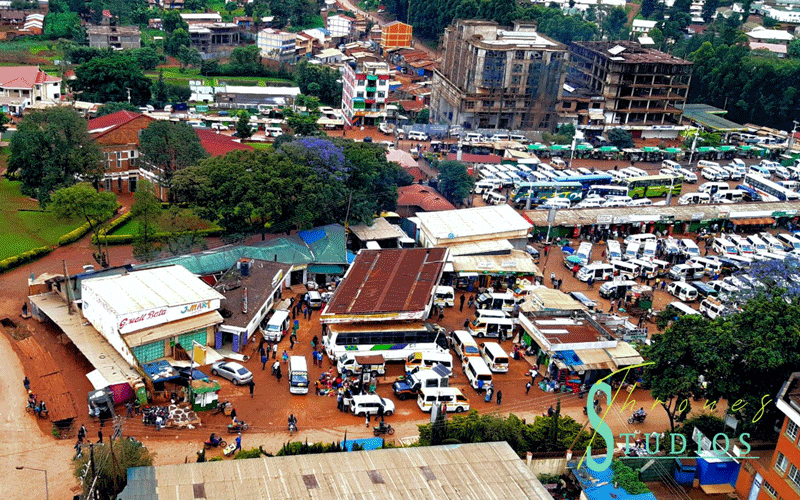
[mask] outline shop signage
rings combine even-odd
[[[673,215],[661,215],[660,218],[660,222],[674,222],[675,218],[675,216]]]
[[[146,310],[117,316],[116,322],[119,333],[124,334],[172,322],[207,313],[211,311],[219,308],[219,299],[215,299],[172,307],[164,307],[150,310]]]
[[[597,218],[596,223],[599,224],[611,224],[613,220],[613,216],[609,215],[598,215]]]
[[[201,302],[184,306],[180,313],[182,315],[193,315],[210,308],[211,305],[211,301],[205,301]]]
[[[136,330],[139,325],[143,327],[153,322],[153,320],[163,317],[167,314],[167,308],[163,308],[161,309],[153,310],[123,317],[120,319],[118,328],[121,332],[126,331],[131,331]]]
[[[694,221],[701,221],[704,217],[704,213],[700,212],[696,212],[698,213],[692,213],[691,216],[691,220]]]
[[[797,210],[786,210],[784,211],[776,211],[772,213],[772,217],[791,217],[797,214]]]
[[[718,216],[718,218],[723,219],[728,219],[729,217],[729,212],[720,210]]]
[[[613,218],[613,223],[618,224],[625,224],[629,222],[629,216],[618,216]]]

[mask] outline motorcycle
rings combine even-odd
[[[638,423],[642,423],[646,420],[647,414],[633,414],[628,420],[629,425],[634,423],[634,422]]]
[[[378,436],[382,434],[386,434],[393,435],[395,430],[390,424],[386,424],[380,423],[382,424],[373,428],[374,436]]]
[[[289,423],[288,426],[288,430],[290,434],[290,437],[294,433],[298,431],[297,425],[294,423]]]
[[[243,421],[239,421],[235,424],[228,424],[227,428],[229,433],[233,433],[244,432],[249,429],[249,425]]]
[[[602,407],[599,405],[595,405],[594,407],[595,413],[599,415],[600,414],[602,413]],[[583,409],[583,413],[584,415],[588,415],[588,413],[587,406],[584,406]]]
[[[226,401],[218,403],[217,407],[212,410],[210,414],[216,414],[223,413],[224,415],[225,410],[232,406],[230,402],[229,401]]]
[[[210,439],[204,442],[204,448],[206,449],[220,447],[224,448],[228,445],[226,441],[220,437],[212,436]]]

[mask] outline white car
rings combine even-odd
[[[614,207],[624,207],[629,205],[633,201],[631,197],[627,196],[610,196],[602,203],[601,207],[607,208]]]
[[[591,198],[587,198],[578,203],[575,207],[580,209],[589,208],[597,208],[601,207],[605,200],[604,198],[596,197]]]
[[[383,408],[383,416],[390,416],[394,413],[395,409],[394,403],[390,400],[374,394],[369,395],[358,395],[353,397],[351,408],[352,413],[358,416],[373,415],[377,415],[380,408]]]
[[[791,179],[791,175],[789,171],[786,167],[781,166],[775,168],[775,175],[780,178],[787,180]]]

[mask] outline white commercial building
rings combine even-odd
[[[658,21],[653,21],[642,19],[634,19],[632,25],[631,31],[637,33],[647,33],[656,27]]]
[[[420,243],[425,247],[448,246],[491,240],[508,240],[516,249],[524,249],[527,244],[527,237],[532,225],[510,206],[505,204],[501,205],[435,212],[420,212],[415,215],[419,220],[418,234]]]
[[[283,63],[290,64],[296,62],[296,34],[267,28],[258,32],[257,39],[257,45],[263,57]]]
[[[332,38],[349,38],[353,32],[353,24],[355,20],[347,16],[341,15],[334,15],[326,18],[326,28]]]
[[[173,356],[172,350],[177,343],[189,351],[194,340],[204,346],[213,342],[216,326],[224,321],[218,310],[223,296],[183,267],[178,265],[133,272],[124,275],[104,277],[82,281],[81,286],[82,308],[83,315],[106,340],[132,365],[147,363],[161,358]]]
[[[769,29],[762,27],[757,27],[746,34],[751,42],[773,43],[775,44],[788,45],[795,37],[787,31],[774,29]]]
[[[751,6],[751,12],[773,19],[778,22],[785,23],[800,24],[800,10],[795,8],[778,6],[776,5],[768,5],[756,2]]]

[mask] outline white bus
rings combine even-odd
[[[628,196],[628,186],[610,185],[591,185],[585,197],[600,197],[605,198],[609,196]]]
[[[764,198],[764,201],[795,201],[800,200],[800,194],[785,188],[784,187],[761,176],[752,174],[747,174],[742,182],[745,186],[755,190]]]
[[[334,362],[346,352],[352,352],[356,354],[382,354],[386,360],[406,360],[409,354],[417,352],[439,351],[446,352],[447,344],[445,331],[437,325],[426,323],[387,322],[383,324],[327,324],[323,336],[323,345],[329,358]]]

